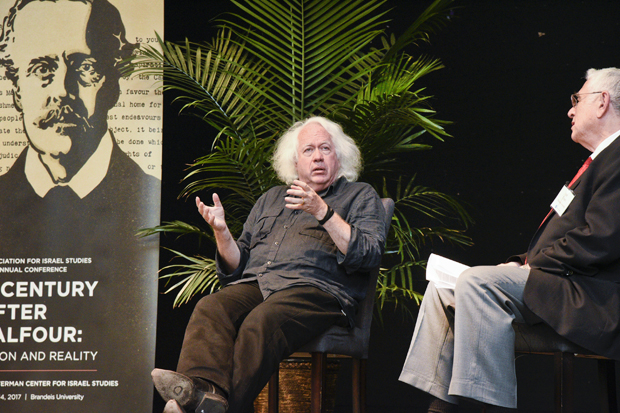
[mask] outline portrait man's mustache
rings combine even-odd
[[[52,127],[56,127],[56,133],[63,135],[72,135],[76,133],[84,133],[92,127],[87,117],[87,112],[85,107],[76,102],[64,102],[61,100],[60,105],[51,109],[43,116],[35,120],[34,125],[40,129],[44,130]]]

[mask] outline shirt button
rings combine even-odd
[[[267,261],[267,265],[271,265],[272,261]]]
[[[264,274],[260,273],[259,272],[258,277],[262,277],[263,275]]]
[[[284,229],[288,229],[290,227],[288,225],[284,225]]]
[[[280,244],[278,243],[280,242],[276,241],[273,243],[277,246]]]

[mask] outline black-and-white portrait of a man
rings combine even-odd
[[[133,198],[132,194],[145,190],[150,193],[159,184],[143,172],[119,149],[108,129],[107,114],[119,98],[119,67],[122,61],[130,56],[136,46],[127,41],[119,12],[107,1],[66,0],[59,1],[20,0],[12,9],[5,22],[0,45],[1,61],[14,87],[15,108],[23,115],[23,126],[30,145],[22,153],[10,172],[0,178],[0,190],[11,191],[15,196],[9,207],[15,209],[13,216],[35,210],[32,199],[43,198],[60,188],[68,199],[74,196],[93,206],[114,198],[123,198],[114,208],[128,217],[133,216],[142,221],[139,205],[127,203]],[[43,215],[37,214],[26,222],[36,223]],[[44,20],[37,16],[47,16]]]
[[[23,119],[23,127],[28,143],[8,172],[0,177],[0,258],[11,260],[28,259],[30,263],[52,262],[56,264],[54,271],[40,270],[45,266],[16,266],[14,278],[27,283],[44,282],[51,286],[44,294],[30,293],[20,298],[11,292],[12,284],[3,290],[10,293],[1,300],[8,304],[41,303],[45,305],[44,317],[37,319],[1,319],[0,324],[7,326],[0,334],[0,351],[34,350],[70,352],[71,358],[61,363],[50,358],[5,363],[4,367],[22,371],[14,379],[86,380],[102,380],[109,385],[103,397],[92,387],[79,389],[85,398],[78,411],[107,412],[130,412],[149,411],[151,393],[150,382],[141,387],[132,381],[132,377],[147,377],[154,355],[154,317],[156,301],[158,241],[155,237],[138,238],[136,231],[159,224],[160,181],[142,170],[119,146],[108,124],[108,113],[119,100],[120,68],[139,45],[128,40],[119,10],[107,0],[17,0],[4,19],[0,36],[0,63],[12,85],[14,106]],[[75,336],[53,342],[48,336],[40,342],[27,335],[14,343],[7,337],[9,326],[14,333],[28,327],[31,335],[35,328],[51,328],[68,326],[75,329]],[[68,412],[76,406],[58,401],[46,404],[44,410],[50,412]],[[87,281],[97,288],[63,296],[65,287],[72,288]],[[87,350],[98,355],[75,359]]]

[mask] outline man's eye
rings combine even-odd
[[[323,154],[330,154],[331,152],[331,148],[328,146],[324,146],[320,148],[320,149]]]
[[[79,63],[80,64],[75,64],[74,69],[76,73],[79,77],[81,82],[87,85],[92,85],[97,83],[101,80],[102,76],[97,70],[95,61],[90,59],[86,59]]]
[[[38,65],[33,68],[32,73],[39,76],[45,75],[50,73],[50,71],[48,67],[42,65]]]
[[[42,58],[35,61],[28,67],[27,72],[28,77],[32,76],[38,79],[42,82],[42,86],[44,87],[51,83],[53,79],[56,70],[58,66],[56,60],[49,58]]]
[[[309,155],[313,153],[314,151],[314,149],[312,148],[307,148],[302,152],[306,155]]]
[[[78,71],[83,72],[92,72],[94,69],[91,63],[82,63],[78,69]]]
[[[44,77],[49,75],[53,73],[56,69],[56,65],[50,64],[50,62],[39,62],[32,65],[28,70],[28,75],[33,75],[39,77]]]

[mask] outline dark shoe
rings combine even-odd
[[[196,388],[192,380],[186,376],[172,371],[159,369],[154,369],[151,374],[152,376],[153,382],[160,396],[167,402],[173,399],[177,401],[180,406],[190,408],[198,405],[198,397],[196,393]]]
[[[157,369],[153,369],[152,374],[153,382],[160,396],[167,402],[174,399],[180,407],[190,411],[194,411],[198,413],[225,413],[228,408],[227,400],[219,394],[208,392],[198,389],[192,379],[182,374],[167,370]],[[170,413],[176,413],[180,410],[170,410]],[[176,407],[171,403],[170,409]],[[166,409],[164,412],[169,413]],[[166,408],[169,408],[167,403]]]
[[[163,411],[163,413],[186,413],[184,409],[180,407],[177,401],[173,399],[172,399],[167,402]]]

